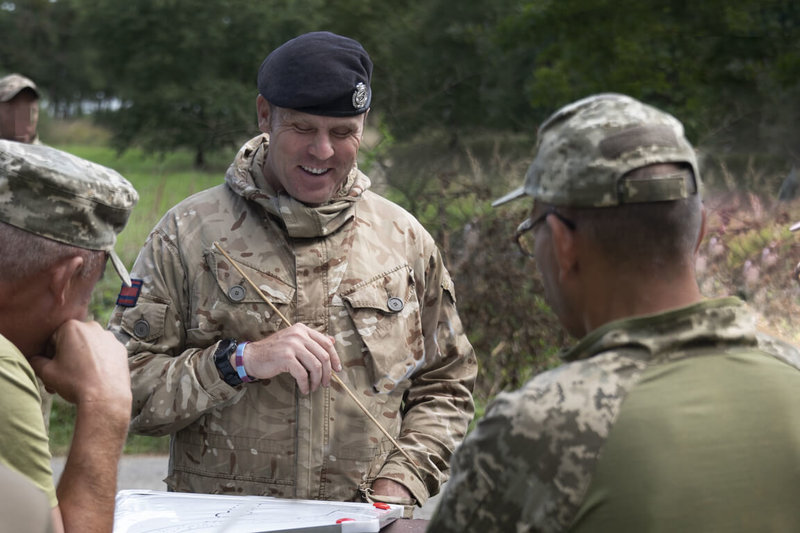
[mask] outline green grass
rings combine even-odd
[[[51,455],[56,456],[62,456],[68,453],[74,427],[76,412],[76,408],[59,397],[54,397],[51,413],[49,434]],[[124,447],[124,454],[167,454],[169,450],[169,437],[151,437],[140,435],[129,434]]]

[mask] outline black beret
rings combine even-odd
[[[367,112],[371,103],[371,92],[370,83],[372,71],[372,62],[361,44],[352,39],[328,32],[310,32],[288,41],[270,53],[260,66],[258,77],[258,91],[265,99],[274,105],[316,115],[331,116],[353,116]]]

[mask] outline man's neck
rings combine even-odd
[[[595,285],[595,290],[590,291],[583,314],[583,323],[587,333],[606,323],[620,319],[659,313],[697,303],[704,299],[693,275],[685,275],[669,280],[655,279],[633,276],[618,276],[607,278],[600,284]]]

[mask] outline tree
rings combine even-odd
[[[256,69],[268,51],[313,24],[314,17],[305,16],[320,2],[310,0],[281,7],[279,2],[252,2],[248,0],[219,0],[199,3],[191,0],[162,0],[155,2],[130,2],[123,0],[99,0],[85,22],[95,47],[99,52],[98,63],[106,76],[111,92],[122,101],[122,109],[107,116],[107,122],[114,129],[116,145],[122,150],[136,142],[153,151],[163,152],[182,147],[194,149],[196,165],[203,166],[207,151],[237,144],[255,132]]]
[[[79,23],[82,4],[80,0],[28,0],[0,3],[0,51],[0,73],[19,72],[33,79],[42,91],[51,110],[58,116],[67,116],[81,112],[80,102],[93,98],[102,82],[94,68],[93,53]]]
[[[532,109],[554,109],[567,102],[594,92],[613,91],[626,93],[673,112],[682,120],[696,143],[734,152],[746,147],[750,151],[775,148],[769,141],[771,128],[787,129],[788,121],[787,96],[800,90],[800,10],[794,2],[749,0],[733,3],[716,0],[702,2],[664,1],[643,3],[630,0],[565,0],[560,2],[522,1],[520,16],[510,16],[499,25],[496,42],[500,53],[515,54],[521,49],[535,49],[540,52],[525,70],[527,75],[522,88]],[[785,120],[775,113],[779,108]]]

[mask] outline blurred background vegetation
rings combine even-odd
[[[793,273],[800,256],[800,235],[791,235],[787,226],[800,219],[798,164],[800,155],[800,3],[781,0],[700,1],[564,0],[401,0],[257,0],[0,0],[0,75],[17,71],[34,79],[43,91],[41,135],[42,141],[117,169],[135,184],[142,198],[117,248],[130,266],[150,229],[166,209],[192,193],[222,182],[223,173],[239,145],[257,131],[255,117],[256,71],[268,51],[301,32],[327,29],[362,41],[374,61],[373,104],[359,165],[373,178],[375,188],[415,214],[437,239],[456,283],[459,310],[482,366],[476,393],[480,406],[501,390],[517,387],[530,376],[557,363],[557,351],[571,343],[544,301],[534,265],[520,257],[509,241],[517,224],[526,216],[526,205],[494,210],[489,202],[519,183],[531,158],[538,124],[559,106],[595,92],[623,92],[669,111],[682,120],[700,155],[709,213],[709,234],[700,249],[696,268],[705,295],[739,294],[759,311],[763,329],[800,343],[800,288]],[[109,272],[94,294],[93,315],[105,323],[120,286]],[[63,403],[54,412],[53,428],[71,415]],[[128,451],[142,451],[134,438]],[[153,445],[163,451],[164,440]]]

